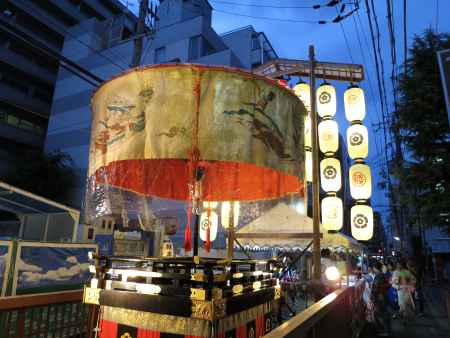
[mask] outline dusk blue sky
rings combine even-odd
[[[324,61],[363,64],[366,71],[366,80],[359,85],[365,89],[367,110],[368,115],[364,121],[370,132],[370,148],[368,162],[373,170],[373,193],[372,204],[387,217],[387,205],[389,204],[384,191],[379,188],[381,166],[383,162],[383,132],[374,125],[380,121],[381,113],[379,102],[375,68],[366,9],[364,0],[360,1],[359,19],[355,14],[342,21],[344,31],[347,37],[349,48],[347,47],[341,25],[332,23],[323,25],[297,22],[286,22],[246,17],[241,15],[277,18],[283,20],[306,20],[310,21],[331,20],[336,16],[336,8],[306,9],[294,9],[245,6],[246,3],[261,6],[304,6],[323,5],[329,2],[328,0],[260,0],[209,0],[212,7],[217,10],[213,12],[213,27],[219,34],[244,26],[251,25],[257,30],[265,33],[280,58],[307,59],[309,45],[314,45],[318,61]],[[450,21],[448,17],[450,10],[450,0],[407,0],[407,27],[408,45],[409,47],[415,34],[422,34],[426,28],[436,29],[442,33],[450,31]],[[386,0],[372,0],[375,4],[380,30],[385,76],[386,90],[391,109],[393,108],[392,89],[390,78],[391,70],[391,57],[388,36]],[[400,66],[403,61],[403,0],[393,0],[397,61]],[[333,83],[337,88],[339,103],[337,117],[343,136],[349,123],[345,120],[343,105],[343,93],[348,85]],[[131,9],[136,12],[137,6],[128,0]],[[236,13],[242,16],[226,14],[221,11]],[[357,30],[363,47],[362,51],[359,44]],[[238,3],[243,5],[228,4],[224,2]]]

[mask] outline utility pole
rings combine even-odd
[[[143,34],[145,31],[145,20],[147,16],[149,7],[148,6],[148,0],[140,0],[139,13],[139,17],[137,27],[136,37],[134,40],[134,49],[132,62],[130,67],[136,67],[140,65],[141,61],[143,46]]]
[[[312,190],[313,213],[313,259],[314,265],[313,276],[315,280],[320,280],[321,276],[321,262],[320,235],[320,199],[319,176],[319,161],[318,138],[317,116],[316,111],[316,100],[315,77],[315,65],[314,46],[310,45],[309,48],[310,84],[311,120],[312,144],[312,184],[313,192]]]

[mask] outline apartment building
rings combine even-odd
[[[70,29],[81,22],[91,19],[109,24],[110,29],[106,30],[109,36],[104,38],[105,47],[129,38],[135,30],[137,19],[119,0],[5,0],[0,2],[0,177],[4,174],[16,157],[31,149],[39,150],[43,148],[59,66],[59,60],[49,57],[38,48],[36,44],[49,51],[61,54],[66,37],[71,37]],[[73,59],[70,54],[65,54],[68,59]]]

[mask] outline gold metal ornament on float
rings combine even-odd
[[[321,185],[322,189],[326,192],[336,192],[340,190],[342,185],[341,172],[341,168],[339,160],[334,158],[324,158],[320,163],[320,167]]]
[[[368,139],[368,132],[367,128],[363,125],[359,124],[354,124],[347,129],[347,143],[348,153],[351,159],[363,159],[367,157],[369,148]]]
[[[316,89],[317,107],[317,112],[320,117],[333,117],[336,113],[337,106],[336,99],[336,91],[334,87],[328,84],[323,84]]]
[[[351,122],[354,121],[361,121],[365,118],[366,112],[364,92],[360,87],[352,86],[344,92],[344,99],[345,113],[347,120]]]
[[[366,205],[356,205],[351,208],[351,228],[352,236],[357,240],[366,241],[371,239],[373,235],[373,211],[371,207]]]
[[[371,171],[369,166],[365,164],[358,163],[351,166],[349,170],[350,190],[351,195],[353,199],[358,200],[366,200],[370,199],[372,192]]]
[[[323,198],[321,206],[322,225],[325,230],[332,231],[337,231],[341,229],[343,225],[343,205],[342,201],[339,197],[333,196],[328,196]]]
[[[318,126],[319,144],[320,151],[325,154],[328,153],[334,153],[338,151],[339,145],[339,136],[338,125],[335,120],[325,120],[320,122]]]

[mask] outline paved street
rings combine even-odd
[[[397,338],[446,338],[450,337],[450,330],[449,319],[447,315],[446,304],[446,293],[450,292],[450,285],[440,286],[432,285],[428,285],[425,290],[426,303],[425,304],[425,311],[426,315],[422,317],[416,317],[412,322],[407,325],[403,325],[401,320],[397,319],[392,321],[393,327],[392,337]],[[377,337],[377,336],[370,327],[366,327],[363,338],[368,338]]]

